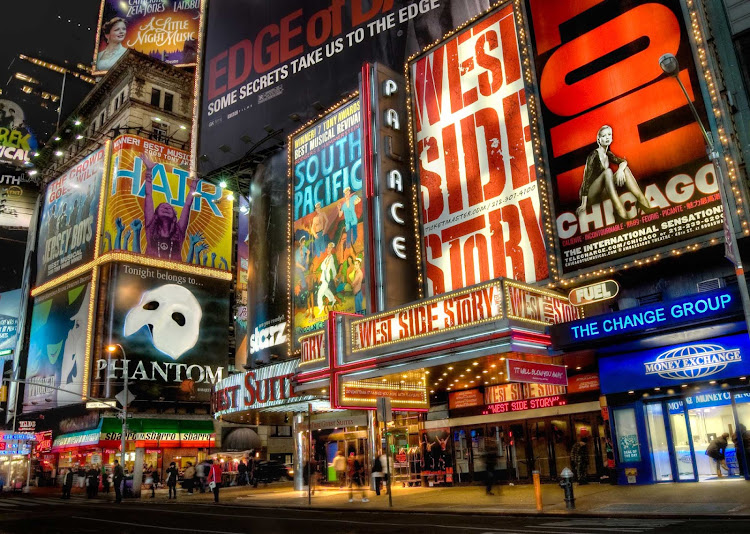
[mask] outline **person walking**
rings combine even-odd
[[[376,493],[376,496],[380,496],[381,492],[381,483],[384,481],[385,473],[384,474],[385,469],[381,460],[381,456],[377,456],[375,459],[371,470]]]
[[[70,499],[71,492],[73,484],[73,471],[70,467],[64,476],[62,499]]]
[[[492,492],[496,476],[497,460],[497,453],[494,443],[488,443],[486,446],[488,447],[485,454],[486,482],[486,494],[491,496],[495,494]]]
[[[208,462],[205,460],[198,464],[196,468],[196,472],[197,482],[200,489],[200,493],[205,493],[206,487],[206,480],[210,466]]]
[[[122,485],[124,477],[123,468],[119,464],[118,460],[114,460],[113,482],[115,491],[116,503],[122,503]]]
[[[588,437],[583,434],[573,446],[571,450],[571,466],[576,479],[580,485],[584,485],[588,484],[588,466],[589,462],[588,449]]]
[[[247,478],[248,467],[244,459],[240,459],[237,470],[238,474],[237,481],[237,485],[243,486],[248,483]]]
[[[160,481],[160,477],[158,467],[152,470],[151,475],[152,480],[151,489],[151,498],[155,498],[155,489],[157,488]]]
[[[209,459],[209,471],[207,479],[209,487],[212,491],[214,495],[214,503],[219,503],[219,489],[221,484],[222,476],[222,471],[220,465],[212,459]]]
[[[336,473],[337,480],[338,480],[340,489],[344,489],[346,482],[347,461],[343,451],[339,450],[336,456],[333,461],[333,467]]]
[[[358,491],[362,490],[362,502],[369,502],[366,496],[365,490],[362,484],[364,467],[359,457],[356,457],[354,453],[350,453],[350,456],[348,464],[349,468],[349,503],[353,502],[353,486],[356,486]]]
[[[176,499],[177,497],[176,487],[179,473],[176,467],[176,462],[171,462],[169,467],[166,472],[166,483],[168,487],[169,494],[168,497],[169,499],[173,498]]]
[[[184,476],[185,486],[187,489],[189,494],[193,493],[194,484],[195,482],[196,470],[192,463],[193,462],[187,462],[187,467],[184,472]]]
[[[102,480],[102,484],[104,492],[107,494],[109,493],[110,485],[110,477],[106,470],[105,466],[103,464],[102,466],[101,472]]]
[[[729,469],[726,462],[725,456],[728,443],[729,434],[725,432],[722,435],[715,438],[709,443],[705,454],[714,460],[716,465],[717,477],[723,477],[721,470],[723,467],[729,474]]]
[[[86,480],[87,498],[92,498],[96,497],[98,486],[99,481],[98,474],[98,470],[92,464],[86,473]]]

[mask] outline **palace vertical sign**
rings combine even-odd
[[[542,280],[549,276],[540,222],[540,200],[534,165],[528,112],[512,5],[495,11],[412,61],[409,67],[412,96],[412,123],[415,151],[415,165],[418,169],[422,196],[422,229],[428,294],[435,295],[499,277],[505,277],[527,282]]]

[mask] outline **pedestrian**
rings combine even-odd
[[[123,468],[119,464],[118,460],[114,460],[113,482],[115,491],[116,503],[122,503],[122,485],[124,477]]]
[[[176,462],[171,462],[169,467],[166,471],[166,482],[169,492],[168,499],[174,498],[175,500],[177,497],[176,487],[179,473],[176,467]]]
[[[101,475],[102,477],[102,484],[104,492],[107,494],[109,493],[110,485],[110,478],[108,474],[104,465],[102,465]]]
[[[160,477],[158,467],[152,470],[151,475],[152,479],[151,490],[152,491],[151,498],[155,498],[155,489],[157,488],[160,481]]]
[[[70,467],[64,476],[63,483],[63,488],[62,499],[70,499],[71,490],[73,485],[73,471]]]
[[[238,470],[237,484],[242,486],[248,484],[247,477],[248,467],[244,460],[245,459],[241,459],[238,465],[237,472]]]
[[[362,502],[369,502],[366,496],[365,490],[362,484],[364,467],[359,457],[356,457],[354,453],[350,453],[350,456],[348,464],[349,468],[349,503],[353,502],[353,486],[356,486],[358,491],[362,490]]]
[[[588,484],[588,466],[589,462],[588,449],[588,436],[584,435],[581,435],[578,441],[573,446],[571,450],[571,466],[576,480],[578,481],[579,485],[584,485]]]
[[[346,481],[347,461],[343,451],[339,450],[336,456],[333,461],[333,467],[336,473],[337,480],[339,481],[339,485],[340,489],[345,488]]]
[[[196,470],[192,463],[193,462],[187,462],[187,466],[184,472],[184,481],[185,487],[190,495],[193,493],[194,484],[195,482]]]
[[[211,489],[214,495],[214,503],[219,503],[219,489],[221,485],[222,475],[222,471],[220,466],[218,462],[214,462],[213,458],[208,460],[209,466],[209,473],[207,479],[209,488]]]
[[[91,465],[89,469],[86,474],[87,484],[87,498],[92,498],[96,497],[99,482],[98,473],[98,469]]]
[[[380,496],[381,492],[381,483],[384,478],[384,468],[380,456],[376,456],[371,470],[376,493],[376,496]]]
[[[492,491],[496,476],[497,458],[497,454],[495,445],[492,441],[485,444],[487,448],[485,455],[486,485],[486,494],[491,496],[495,494]]]
[[[200,462],[196,468],[196,472],[197,482],[200,489],[200,493],[205,493],[206,487],[206,479],[210,466],[206,460]]]
[[[705,454],[714,460],[716,464],[717,477],[723,477],[721,470],[723,467],[729,474],[729,469],[726,462],[725,455],[728,442],[729,434],[725,432],[722,435],[715,438],[710,442],[706,450]]]

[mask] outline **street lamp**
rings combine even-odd
[[[666,53],[659,58],[659,65],[663,72],[677,81],[687,101],[691,111],[702,133],[706,146],[707,153],[713,165],[722,203],[724,218],[725,253],[728,258],[735,266],[735,271],[742,302],[746,326],[750,334],[750,300],[739,248],[737,244],[733,218],[728,208],[728,199],[731,190],[724,176],[720,160],[721,156],[714,142],[712,133],[707,131],[679,76],[680,65],[674,54]]]
[[[124,391],[123,410],[120,415],[122,416],[121,452],[121,466],[124,472],[125,466],[126,436],[127,429],[128,385],[128,380],[127,357],[124,348],[119,344],[109,344],[106,349],[110,353],[114,353],[119,349],[122,354],[123,360]]]

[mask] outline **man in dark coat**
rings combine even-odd
[[[119,463],[118,460],[114,460],[113,482],[115,491],[116,503],[122,503],[122,484],[124,476],[122,467]]]
[[[63,483],[63,488],[62,499],[69,499],[70,497],[72,487],[73,483],[73,470],[69,468],[64,476]]]
[[[728,473],[729,471],[725,457],[726,448],[728,445],[729,434],[725,432],[711,441],[706,450],[706,455],[715,460],[717,473],[717,477],[723,477],[721,470],[723,467]]]

